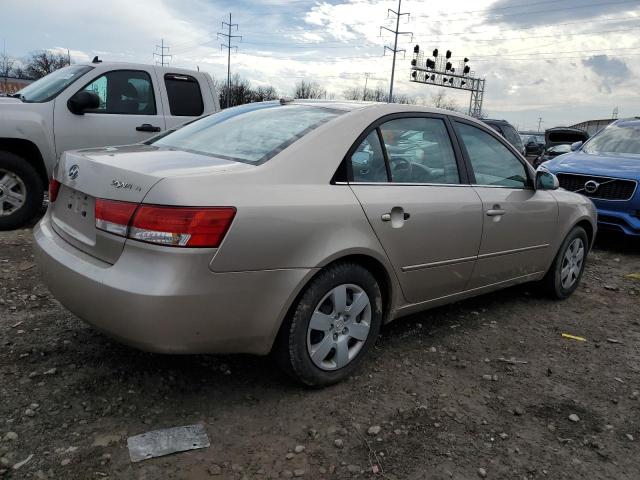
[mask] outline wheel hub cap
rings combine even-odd
[[[22,207],[26,200],[26,187],[24,181],[17,175],[6,170],[0,169],[0,216],[7,216],[12,214],[20,208]]]
[[[357,356],[367,339],[370,328],[372,311],[369,298],[366,293],[361,287],[351,284],[344,284],[336,287],[327,293],[315,308],[310,321],[307,334],[307,350],[314,365],[323,370],[336,370],[345,366]]]
[[[571,288],[576,282],[581,272],[583,265],[585,253],[585,248],[583,240],[580,238],[575,238],[570,244],[567,249],[563,258],[561,270],[561,283],[564,288]]]

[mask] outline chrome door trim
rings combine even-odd
[[[551,244],[541,244],[532,246],[519,248],[473,256],[447,260],[440,261],[423,264],[413,265],[401,267],[401,271],[406,272],[449,265],[462,263],[500,256],[547,248]]]
[[[446,187],[472,187],[468,184],[449,184],[427,183],[411,183],[389,182],[336,182],[333,184],[340,185],[360,185],[379,186],[383,185],[390,186],[423,186]]]
[[[440,261],[423,264],[401,267],[402,272],[407,272],[429,268],[451,265],[454,264],[465,263],[476,260],[478,256],[469,256],[471,257],[466,257],[454,259]]]
[[[477,258],[478,260],[500,256],[512,254],[519,253],[527,251],[542,249],[546,248],[550,246],[550,244],[541,244],[537,245],[502,251],[478,255]]]

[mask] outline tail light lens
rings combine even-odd
[[[60,182],[53,178],[52,178],[49,183],[49,187],[48,192],[49,202],[52,203],[56,201],[60,188],[61,185]]]
[[[174,207],[138,204],[133,203],[96,199],[96,228],[111,233],[140,241],[161,245],[179,247],[207,247],[214,248],[218,247],[224,238],[235,216],[236,209],[232,207]]]
[[[96,228],[120,236],[126,237],[131,219],[138,206],[136,203],[96,199],[95,208],[95,216]]]

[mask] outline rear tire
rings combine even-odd
[[[543,287],[549,295],[556,299],[566,299],[573,293],[579,284],[585,267],[589,244],[588,237],[585,231],[582,227],[576,226],[570,232],[562,244],[557,254],[551,267],[541,282]]]
[[[0,231],[17,229],[23,226],[36,217],[42,208],[44,195],[44,186],[41,178],[37,171],[27,160],[10,152],[0,151]]]
[[[282,327],[275,345],[274,354],[277,363],[288,375],[307,386],[318,387],[330,385],[344,380],[356,370],[377,338],[382,320],[382,298],[379,286],[373,275],[362,266],[352,263],[335,264],[317,275],[306,287],[291,310]]]

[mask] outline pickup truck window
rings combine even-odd
[[[61,92],[74,82],[92,69],[90,66],[76,65],[62,68],[40,79],[14,94],[24,102],[33,103],[42,103],[47,102],[53,99]]]
[[[94,92],[100,97],[100,107],[96,109],[87,111],[87,113],[144,115],[156,115],[156,107],[153,87],[151,79],[147,72],[134,70],[118,70],[105,73],[97,78],[83,89]]]
[[[191,76],[180,74],[165,74],[164,79],[168,97],[171,116],[201,116],[204,110],[204,105],[199,85],[197,80]]]

